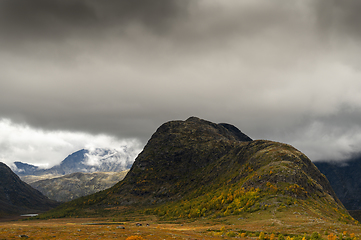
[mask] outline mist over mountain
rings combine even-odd
[[[109,188],[123,179],[133,163],[134,159],[134,149],[129,149],[125,146],[120,150],[102,148],[84,149],[78,151],[71,154],[63,160],[60,164],[48,169],[44,169],[30,164],[19,162],[15,162],[14,172],[23,180],[49,198],[58,201],[65,202]]]
[[[20,176],[27,175],[35,175],[42,170],[37,166],[32,165],[27,163],[18,162],[14,162],[15,168],[13,168],[13,170],[16,174]]]
[[[43,175],[47,174],[58,175],[64,175],[73,173],[78,172],[88,173],[99,172],[119,172],[128,169],[132,166],[134,159],[132,155],[132,151],[128,151],[128,150],[125,146],[122,151],[118,151],[113,149],[96,148],[91,150],[87,149],[83,149],[78,151],[71,154],[63,160],[60,164],[48,169],[42,169],[36,166],[24,163],[19,162],[15,162],[14,172],[20,176],[33,175]]]

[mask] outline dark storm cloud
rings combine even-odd
[[[57,39],[62,40],[66,34],[77,28],[87,27],[88,24],[95,23],[97,19],[95,11],[81,1],[48,1],[44,0],[24,1],[19,0],[11,1],[11,0],[0,1],[0,28],[3,37],[15,40],[23,41],[44,39]]]
[[[289,143],[302,150],[314,160],[326,157],[338,159],[346,152],[358,151],[354,146],[361,142],[361,133],[357,119],[361,114],[360,51],[358,3],[354,1],[298,0],[293,1],[277,0],[155,0],[103,1],[87,0],[42,0],[26,1],[10,0],[0,2],[0,118],[9,118],[14,124],[20,123],[49,131],[60,130],[112,135],[120,138],[139,138],[144,144],[160,124],[173,119],[185,119],[193,115],[216,122],[227,122],[235,125],[252,138],[265,138]]]
[[[345,33],[348,37],[357,38],[360,40],[361,34],[360,30],[361,18],[360,12],[361,10],[361,1],[347,0],[342,1],[334,0],[315,0],[316,7],[317,19],[320,26],[322,30],[330,37],[337,37],[338,34],[344,35]]]
[[[112,0],[103,2],[95,1],[94,5],[100,17],[100,19],[106,23],[115,24],[115,25],[124,23],[128,23],[133,21],[138,22],[155,31],[160,32],[170,27],[174,20],[184,16],[187,12],[187,7],[191,1],[189,0],[182,1],[170,0],[163,0],[149,1],[145,0],[123,1]]]
[[[143,0],[121,1],[109,0],[105,1],[79,0],[54,0],[50,1],[44,0],[23,1],[19,0],[5,0],[0,2],[0,28],[2,36],[14,40],[46,40],[48,39],[61,41],[70,35],[85,34],[91,32],[92,36],[102,34],[104,30],[110,27],[114,27],[120,29],[133,22],[141,24],[153,31],[160,32],[170,26],[173,20],[186,12],[189,1],[159,0],[151,1]]]

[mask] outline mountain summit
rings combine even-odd
[[[292,206],[302,206],[304,209],[332,219],[352,220],[332,189],[328,181],[305,155],[290,145],[264,140],[253,140],[244,134],[235,126],[228,124],[216,124],[193,116],[185,121],[172,121],[165,123],[158,128],[136,159],[131,169],[124,180],[107,190],[64,204],[55,215],[67,215],[72,214],[76,211],[96,212],[100,209],[115,209],[119,206],[145,206],[150,208],[147,212],[175,218],[182,217],[217,216],[235,215],[267,209],[292,209]]]

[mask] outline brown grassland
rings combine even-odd
[[[359,224],[347,224],[343,222],[333,222],[328,219],[320,217],[310,212],[301,212],[302,209],[293,208],[293,214],[288,211],[283,212],[261,211],[251,213],[244,217],[238,216],[230,216],[210,219],[206,218],[188,219],[168,221],[161,221],[157,217],[149,215],[138,214],[119,216],[115,218],[66,218],[43,220],[24,220],[0,222],[0,239],[18,239],[22,238],[31,239],[126,239],[235,239],[254,239],[277,240],[281,238],[280,234],[287,240],[296,240],[323,239],[328,240],[345,239],[361,239],[361,228]],[[319,234],[318,238],[312,237],[315,233]],[[140,222],[143,226],[136,226]]]

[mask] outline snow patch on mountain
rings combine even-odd
[[[139,151],[135,151],[133,148],[129,148],[126,146],[123,147],[118,149],[113,149],[97,148],[85,149],[87,150],[84,154],[84,159],[81,163],[87,166],[91,166],[94,168],[88,168],[83,172],[93,172],[102,170],[102,171],[106,170],[107,171],[112,171],[116,169],[129,169],[133,163]]]

